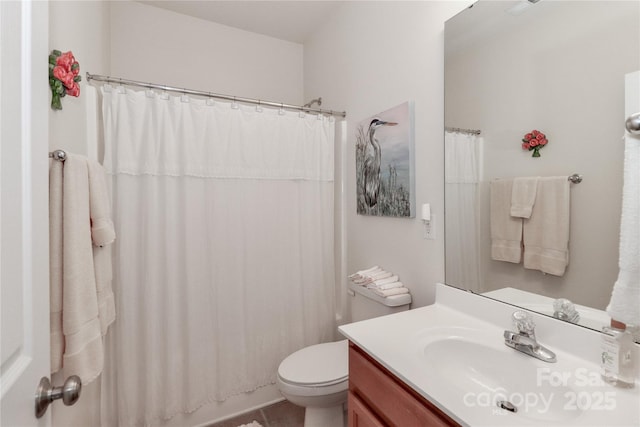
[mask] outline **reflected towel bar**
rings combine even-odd
[[[568,175],[568,180],[572,183],[576,184],[581,183],[583,179],[582,175],[575,173],[569,176]]]

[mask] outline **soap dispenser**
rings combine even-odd
[[[603,330],[601,350],[602,372],[602,377],[605,382],[620,388],[633,388],[635,384],[635,369],[633,355],[633,351],[634,341],[632,333],[628,329],[623,329],[612,326],[604,326]]]

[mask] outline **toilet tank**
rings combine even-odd
[[[408,310],[411,303],[411,294],[406,294],[385,297],[381,297],[365,287],[352,284],[349,284],[348,299],[350,305],[351,321],[354,322]]]

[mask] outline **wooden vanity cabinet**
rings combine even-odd
[[[350,427],[382,427],[387,426],[410,427],[434,427],[455,426],[459,425],[431,403],[412,389],[350,341],[349,346],[349,384],[348,407],[348,421]]]

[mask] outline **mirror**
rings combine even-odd
[[[605,312],[617,274],[623,175],[625,102],[625,75],[640,70],[640,3],[621,1],[495,1],[481,0],[449,20],[445,26],[445,138],[446,283],[549,315],[554,314],[553,301],[564,297],[576,305],[581,318],[579,324],[599,330],[610,321]],[[582,175],[582,183],[569,183],[568,264],[561,275],[547,274],[519,263],[492,260],[490,196],[492,181],[521,177],[568,177],[575,173]],[[533,151],[523,149],[523,137],[534,129],[544,133],[548,142],[539,152],[541,157],[532,157]],[[547,226],[562,228],[559,219]]]

